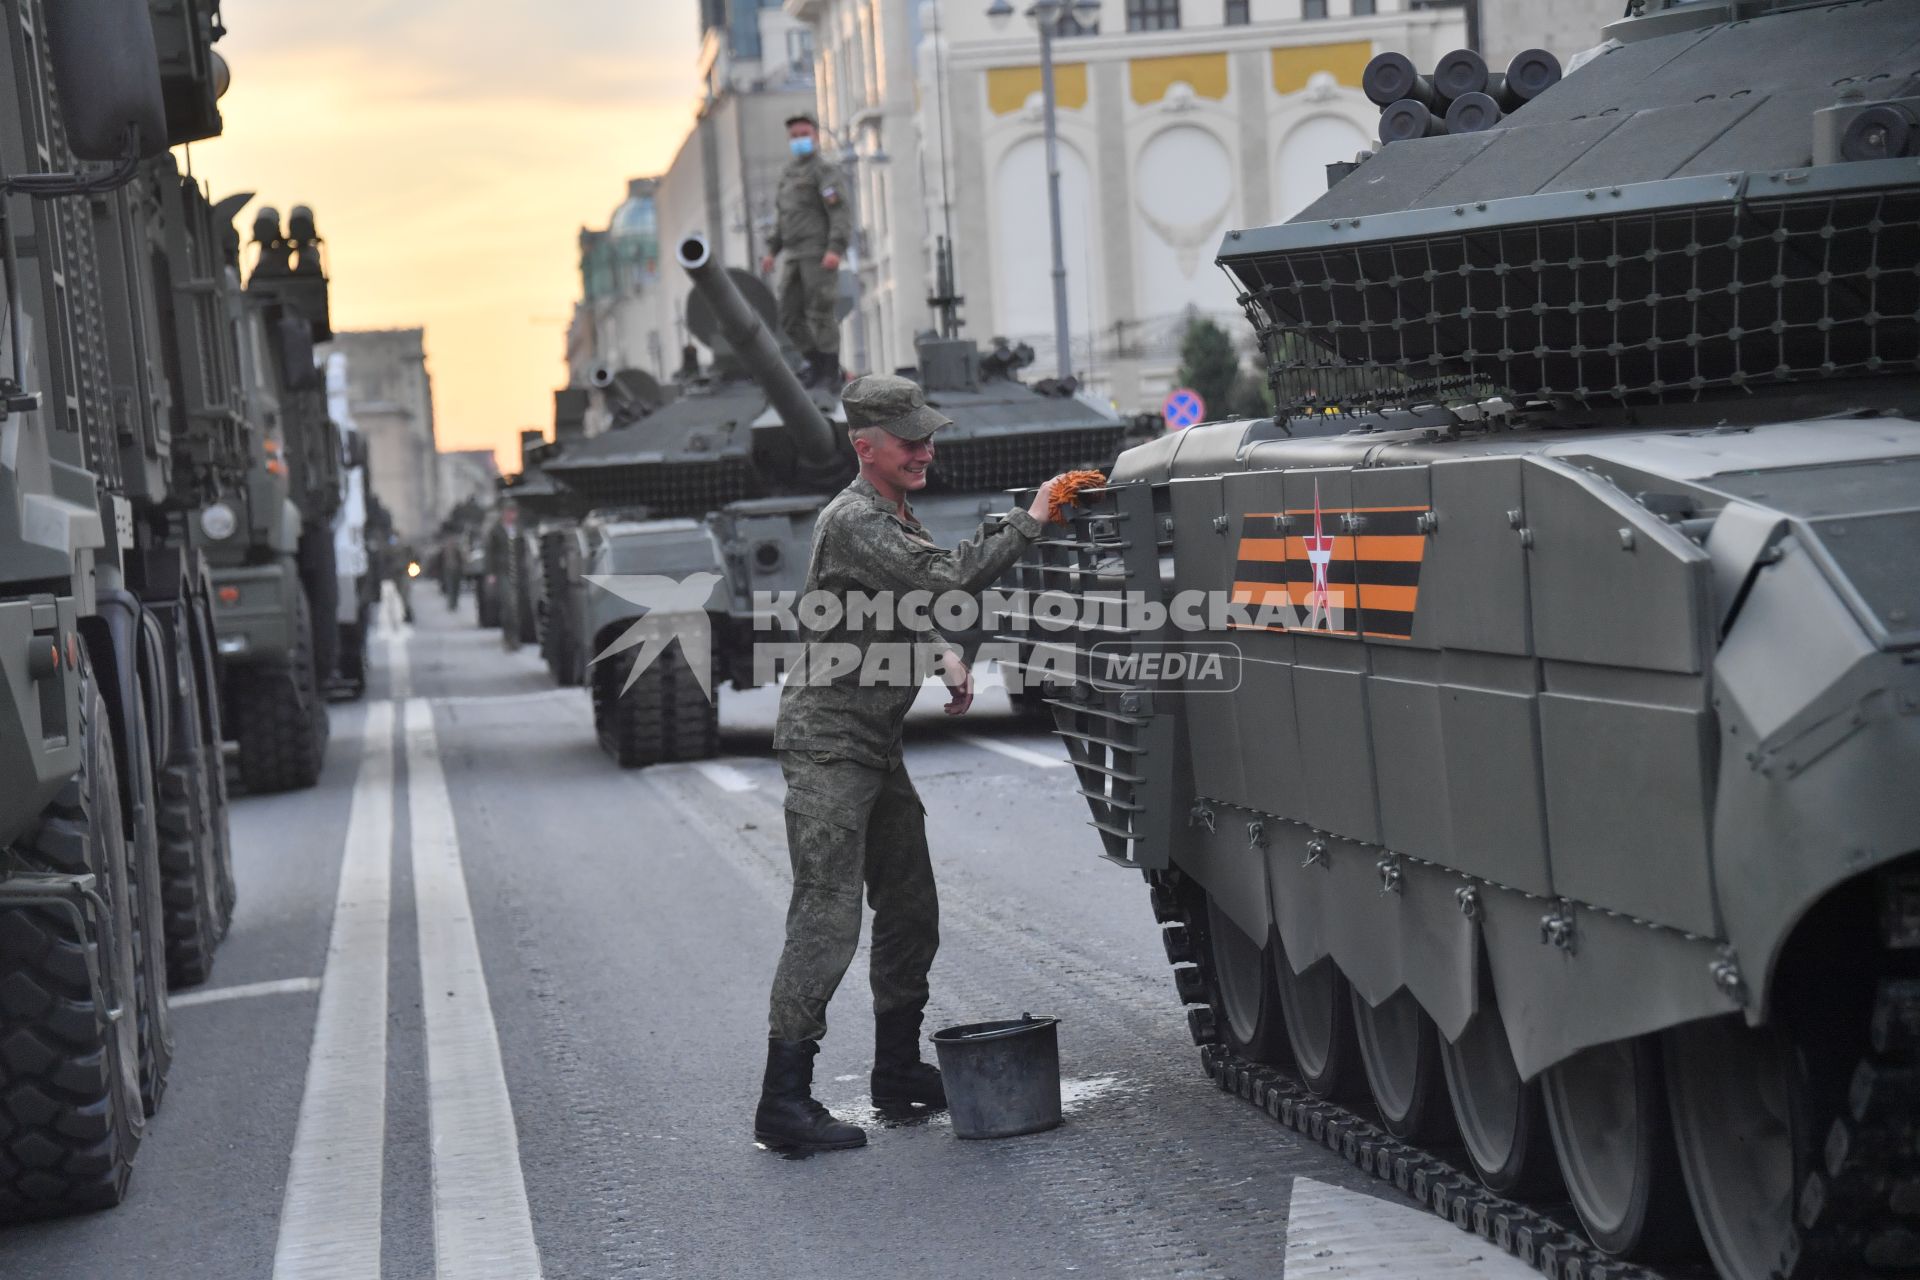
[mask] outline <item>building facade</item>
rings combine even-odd
[[[605,230],[580,230],[581,293],[566,337],[569,386],[588,387],[595,367],[641,369],[663,380],[672,376],[691,337],[685,326],[686,301],[692,286],[674,261],[675,246],[690,233],[706,236],[717,260],[738,268],[755,266],[772,228],[779,175],[788,158],[785,118],[814,110],[812,31],[779,9],[777,0],[701,0],[703,34],[699,70],[703,96],[696,120],[664,174],[630,181],[626,199],[613,211]],[[595,393],[586,428],[596,434],[609,420],[607,407]]]
[[[1476,19],[1478,46],[1490,67],[1502,67],[1522,50],[1541,47],[1554,53],[1565,66],[1572,55],[1599,42],[1598,34],[1604,25],[1622,17],[1625,6],[1615,0],[1478,0]]]
[[[931,169],[919,112],[926,87],[919,77],[919,53],[941,12],[917,0],[786,0],[786,12],[813,31],[814,79],[823,147],[840,164],[852,189],[856,234],[847,265],[857,284],[855,303],[843,322],[842,363],[852,372],[889,371],[915,363],[913,336],[929,326],[928,296],[933,275],[926,202]]]
[[[1180,339],[1193,316],[1213,317],[1237,337],[1250,337],[1231,281],[1213,259],[1228,230],[1283,221],[1326,190],[1326,165],[1372,146],[1379,110],[1360,93],[1361,73],[1375,52],[1398,49],[1425,67],[1465,40],[1459,8],[1414,6],[1402,0],[1329,0],[1105,0],[1075,34],[1054,39],[1059,165],[1072,366],[1085,383],[1126,411],[1157,408],[1176,376]],[[928,131],[950,140],[953,203],[961,285],[974,326],[1032,345],[1044,370],[1054,368],[1054,316],[1037,32],[1020,18],[997,30],[980,4],[949,5],[943,61],[948,121]]]
[[[426,363],[423,328],[337,331],[325,350],[346,355],[350,411],[368,446],[368,486],[392,514],[395,530],[404,540],[417,541],[434,532],[443,513],[431,380]]]
[[[438,454],[438,518],[443,519],[463,502],[471,499],[483,506],[491,504],[494,498],[499,471],[493,449],[443,451]]]

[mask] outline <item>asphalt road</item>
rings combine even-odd
[[[142,1149],[128,1202],[108,1214],[0,1231],[0,1277],[69,1280],[616,1277],[1340,1277],[1533,1275],[1213,1088],[1198,1067],[1140,878],[1103,861],[1056,742],[1017,723],[992,688],[963,720],[945,718],[931,689],[912,721],[908,761],[926,805],[944,912],[929,1027],[1040,1011],[1058,1015],[1067,1122],[1055,1132],[994,1142],[959,1142],[944,1119],[874,1129],[867,1149],[795,1161],[755,1147],[749,1127],[763,1060],[766,991],[780,942],[788,882],[769,691],[724,694],[721,760],[623,773],[595,747],[585,693],[553,688],[532,649],[513,654],[421,591],[417,625],[382,637],[368,699],[334,708],[334,737],[322,783],[304,794],[237,799],[233,820],[241,904],[210,984],[177,1008],[174,1083]],[[871,1044],[864,947],[835,1003],[817,1074],[819,1096],[843,1116],[874,1122],[864,1094]]]

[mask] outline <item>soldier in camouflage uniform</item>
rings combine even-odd
[[[812,1059],[826,1030],[825,1010],[858,947],[863,889],[875,913],[870,970],[876,1026],[872,1097],[877,1107],[945,1106],[939,1071],[920,1060],[919,1041],[929,968],[938,944],[938,907],[921,803],[902,761],[902,727],[921,682],[921,672],[887,685],[860,679],[869,656],[945,653],[942,673],[952,694],[947,714],[963,714],[972,703],[972,681],[956,650],[929,625],[903,628],[891,608],[878,619],[843,609],[841,618],[824,630],[801,624],[808,660],[787,676],[773,740],[787,781],[785,816],[794,881],[784,947],[771,990],[768,1065],[755,1123],[756,1138],[772,1146],[816,1149],[863,1146],[865,1132],[835,1118],[811,1096]],[[919,385],[905,378],[873,374],[848,383],[843,398],[861,474],[826,506],[816,523],[805,591],[837,597],[979,592],[999,577],[1039,533],[1048,511],[1051,480],[1029,510],[1013,509],[984,523],[975,539],[948,551],[935,545],[906,502],[908,492],[924,487],[935,431],[950,421],[927,405]],[[863,660],[852,669],[827,677],[816,659],[829,645],[858,651]]]
[[[792,158],[783,171],[777,196],[777,219],[762,265],[763,275],[773,272],[776,255],[786,252],[779,292],[780,321],[785,334],[808,361],[803,381],[838,389],[842,376],[839,360],[839,328],[835,310],[838,270],[851,236],[851,217],[844,178],[837,166],[818,153],[815,121],[801,114],[786,121]]]

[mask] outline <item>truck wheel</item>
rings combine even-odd
[[[47,810],[37,830],[19,845],[19,860],[29,871],[93,875],[106,910],[79,930],[66,912],[41,907],[0,911],[0,1079],[0,1221],[47,1217],[108,1207],[122,1200],[145,1123],[139,1083],[139,1033],[135,1018],[106,1019],[93,1005],[88,965],[99,967],[109,1001],[128,1001],[136,992],[132,850],[125,838],[105,701],[83,666],[80,701],[82,757],[80,770]]]
[[[296,587],[292,650],[286,664],[260,665],[237,671],[234,704],[241,776],[250,792],[263,793],[308,788],[318,780],[328,735],[326,708],[317,688],[305,597]]]
[[[187,642],[177,648],[185,691],[173,720],[177,731],[160,778],[158,816],[161,887],[165,910],[168,983],[175,988],[196,985],[208,979],[220,935],[220,880],[210,772],[220,765],[218,751],[205,741],[198,656]]]
[[[623,769],[651,764],[711,758],[719,753],[717,699],[710,700],[702,690],[676,644],[658,655],[631,688],[620,694],[634,658],[609,665],[605,694],[611,703],[597,719],[601,744]]]
[[[198,676],[206,693],[205,704],[210,818],[209,823],[214,842],[214,866],[217,889],[217,935],[223,941],[228,932],[237,900],[237,886],[233,869],[230,829],[230,802],[224,752],[225,737],[217,667],[213,647],[214,626],[209,610],[201,615],[201,629],[196,650],[200,660]]]
[[[131,710],[130,763],[134,766],[130,783],[136,801],[131,893],[136,982],[135,1018],[139,1039],[139,1075],[143,1109],[149,1117],[157,1112],[165,1092],[174,1050],[166,976],[167,946],[157,814],[157,780],[152,777],[152,747],[143,680],[136,684],[136,701]]]
[[[350,700],[357,700],[364,695],[366,687],[366,633],[363,621],[338,625],[338,682],[335,689],[346,694]]]

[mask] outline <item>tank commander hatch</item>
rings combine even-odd
[[[878,1108],[945,1107],[940,1072],[920,1059],[920,1032],[928,991],[927,973],[938,946],[938,908],[922,805],[902,760],[902,729],[924,671],[917,663],[911,680],[862,682],[860,668],[829,677],[800,668],[790,673],[782,693],[773,743],[787,782],[785,817],[794,880],[784,947],[772,985],[766,1072],[754,1123],[756,1140],[773,1147],[813,1150],[861,1147],[866,1132],[831,1115],[811,1094],[813,1059],[827,1027],[825,1011],[855,953],[860,933],[862,888],[874,911],[871,976],[876,1024],[871,1096]],[[842,396],[860,474],[823,509],[816,523],[804,592],[899,597],[910,591],[978,593],[997,579],[1041,532],[1059,476],[1045,483],[1029,509],[1012,509],[983,523],[975,538],[948,551],[934,544],[906,499],[927,482],[934,433],[951,421],[927,404],[920,386],[904,377],[871,374],[848,383]],[[963,715],[973,702],[973,681],[958,653],[932,628],[894,629],[892,616],[849,623],[843,607],[841,620],[824,630],[800,626],[809,658],[823,644],[852,645],[866,658],[879,643],[943,653],[942,674],[952,695],[945,712]]]

